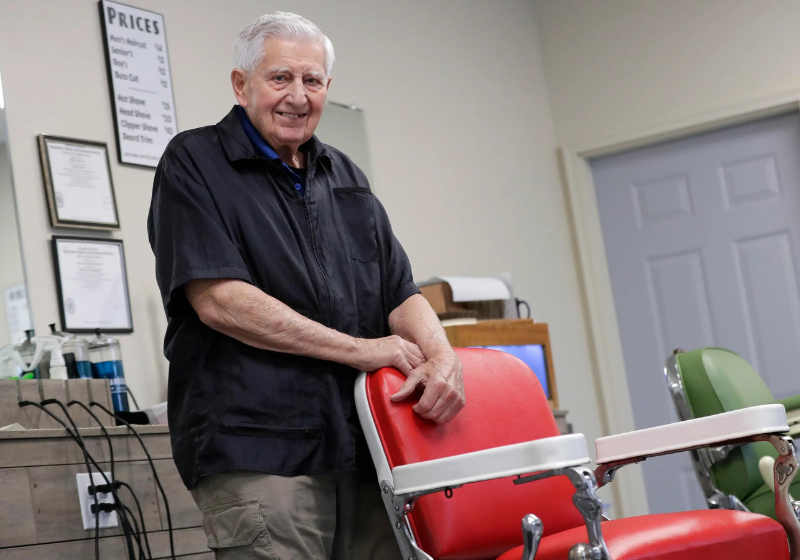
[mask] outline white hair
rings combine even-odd
[[[237,38],[235,45],[235,64],[250,75],[264,57],[264,41],[272,36],[287,39],[305,39],[322,43],[325,50],[325,67],[326,77],[330,76],[335,58],[333,46],[330,40],[319,29],[314,23],[294,13],[278,11],[272,14],[266,14],[258,18],[242,31]]]

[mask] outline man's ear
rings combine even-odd
[[[248,76],[241,68],[234,68],[231,72],[231,82],[234,93],[238,102],[242,107],[247,108],[248,103],[245,91]]]
[[[326,88],[327,89],[329,89],[332,81],[332,77],[329,77],[327,81]]]

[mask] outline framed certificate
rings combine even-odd
[[[53,236],[52,243],[61,322],[65,331],[77,333],[88,333],[98,329],[110,333],[133,333],[133,327],[123,245],[122,240],[59,236]]]
[[[38,140],[43,176],[52,227],[64,227],[99,230],[118,230],[120,226],[110,168],[107,145],[103,143],[53,136],[39,135]]]

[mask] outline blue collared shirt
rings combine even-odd
[[[305,196],[305,185],[304,177],[302,177],[279,157],[278,155],[265,140],[249,119],[243,107],[237,106],[238,113],[243,127],[246,134],[256,150],[262,155],[270,160],[279,162],[286,171],[294,186],[301,198]]]

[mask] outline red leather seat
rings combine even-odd
[[[406,378],[399,372],[388,367],[369,375],[366,382],[366,397],[389,468],[398,466],[559,435],[559,431],[543,391],[536,377],[525,364],[513,356],[492,350],[458,348],[457,352],[462,362],[467,404],[455,419],[444,425],[428,422],[412,411],[415,397],[400,403],[392,403],[389,397],[398,390]],[[468,484],[455,490],[449,500],[441,493],[423,496],[417,502],[409,518],[418,546],[437,560],[492,560],[501,555],[502,560],[519,560],[522,552],[521,518],[530,512],[542,519],[544,534],[536,560],[566,560],[570,547],[579,542],[588,542],[583,518],[573,504],[574,487],[562,476],[515,486],[510,478]],[[789,549],[785,531],[776,521],[756,514],[718,510],[637,517],[602,523],[603,533],[614,560],[757,560],[789,560]]]
[[[789,554],[786,533],[780,524],[770,518],[756,514],[726,510],[704,510],[642,516],[609,521],[602,524],[603,534],[610,553],[615,560],[789,560]],[[587,534],[584,526],[542,538],[535,560],[565,560],[571,547],[578,542],[587,542]],[[500,556],[499,560],[521,560],[522,546]]]

